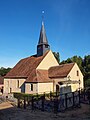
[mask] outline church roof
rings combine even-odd
[[[51,82],[52,81],[48,76],[48,70],[36,70],[37,76],[36,74],[34,78],[33,76],[33,82]],[[32,82],[32,76],[29,76],[26,82]]]
[[[42,24],[40,34],[38,45],[44,44],[48,44],[48,42],[45,30],[44,23],[43,21]]]
[[[49,70],[42,70],[36,69],[40,63],[48,53],[50,51],[46,52],[43,56],[37,57],[36,55],[29,57],[23,59],[18,62],[13,69],[12,68],[8,74],[7,72],[7,75],[3,78],[8,78],[12,79],[14,78],[18,79],[21,78],[25,78],[26,80],[26,82],[49,82],[53,81],[49,78],[59,78],[66,77],[68,75],[75,63],[64,64],[57,66],[50,67]]]
[[[69,64],[64,64],[57,66],[51,67],[48,72],[50,78],[59,78],[66,77],[69,73],[73,67],[75,63],[67,63]]]
[[[12,78],[10,79],[15,78],[26,78],[26,82],[36,82],[36,77],[37,79],[36,74],[36,69],[40,63],[47,54],[49,52],[47,52],[42,56],[38,57],[36,56],[32,56],[21,60],[17,63],[13,69],[11,69],[9,73],[6,73],[8,74],[4,77],[7,78]]]

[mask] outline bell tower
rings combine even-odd
[[[46,34],[44,24],[43,20],[42,22],[40,34],[39,41],[37,47],[37,56],[41,56],[45,54],[44,53],[48,50],[50,50],[50,46],[49,46]]]

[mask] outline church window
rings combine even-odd
[[[79,71],[77,69],[77,76],[79,76]]]
[[[31,84],[31,91],[33,91],[33,84]]]
[[[17,86],[19,89],[19,79],[17,82]]]

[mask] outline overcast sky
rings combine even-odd
[[[36,47],[39,39],[39,35],[41,26],[42,16],[42,10],[44,10],[45,11],[44,16],[44,20],[47,37],[52,51],[61,53],[60,54],[61,61],[62,60],[64,60],[75,55],[77,55],[83,57],[86,55],[90,54],[90,0],[0,0],[0,66],[7,67],[12,67],[21,59],[32,55],[36,53]]]

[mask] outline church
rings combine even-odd
[[[31,56],[20,60],[10,71],[9,74],[8,72],[4,78],[4,93],[13,93],[15,92],[31,94],[37,94],[35,93],[41,94],[45,93],[56,92],[56,91],[62,93],[71,92],[75,91],[79,89],[83,89],[84,85],[83,80],[83,75],[80,70],[77,64],[75,63],[71,63],[59,65],[51,50],[50,51],[50,46],[48,42],[43,21],[42,22],[41,29],[40,33],[39,40],[37,47],[37,54]]]

